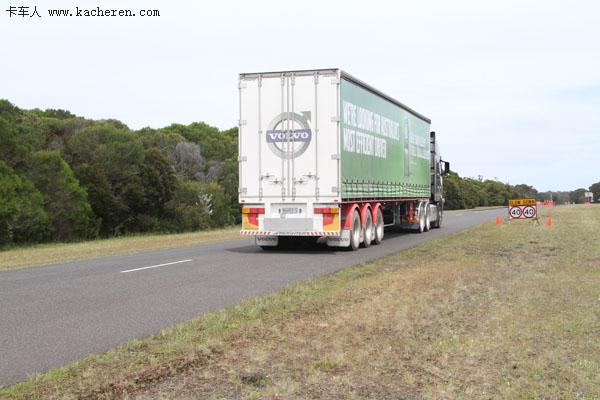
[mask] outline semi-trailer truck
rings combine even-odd
[[[239,201],[242,208],[242,235],[254,235],[256,244],[265,249],[276,248],[286,238],[311,238],[326,241],[327,245],[352,249],[382,243],[386,227],[395,227],[423,232],[441,227],[443,219],[443,177],[449,170],[449,163],[441,160],[436,134],[430,131],[430,119],[340,69],[308,70],[239,74]]]

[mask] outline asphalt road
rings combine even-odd
[[[169,326],[268,292],[272,292],[287,285],[372,260],[435,238],[441,237],[493,219],[500,210],[446,212],[443,227],[424,234],[388,233],[381,245],[352,252],[324,247],[296,250],[266,252],[255,246],[251,238],[191,247],[160,250],[121,256],[115,256],[0,273],[0,386],[18,382],[30,376],[98,352],[102,352],[131,339],[145,337]]]

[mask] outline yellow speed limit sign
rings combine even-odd
[[[535,199],[510,199],[509,202],[509,219],[537,219],[537,204]]]

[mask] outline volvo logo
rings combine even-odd
[[[276,116],[270,123],[266,132],[266,140],[271,151],[277,156],[283,159],[292,159],[297,157],[304,153],[308,147],[312,138],[312,132],[309,124],[310,112],[295,113],[289,112],[285,112]]]

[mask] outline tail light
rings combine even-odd
[[[339,231],[340,227],[340,208],[336,207],[328,207],[324,208],[314,208],[314,214],[322,214],[323,231],[335,232]]]
[[[259,230],[259,215],[265,213],[265,208],[243,207],[242,210],[242,230]]]
[[[265,212],[265,208],[253,208],[246,207],[242,208],[242,213],[245,214],[264,214]]]

